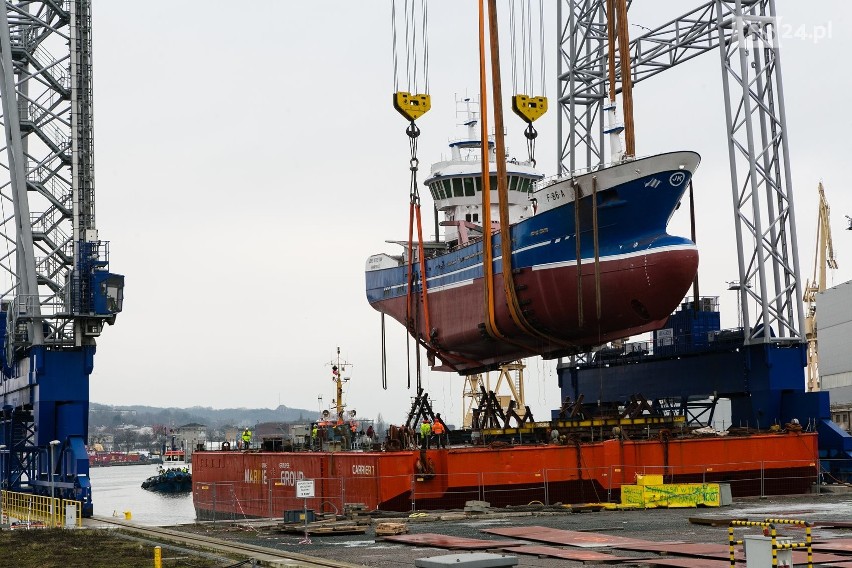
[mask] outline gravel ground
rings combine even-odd
[[[689,524],[688,517],[736,517],[760,522],[767,516],[817,521],[852,521],[852,491],[817,495],[771,497],[767,499],[737,499],[732,506],[716,509],[662,509],[576,513],[532,513],[528,516],[506,516],[499,510],[474,519],[409,522],[410,534],[425,533],[490,540],[508,538],[481,532],[483,529],[497,527],[540,526],[571,530],[580,530],[655,541],[677,540],[698,543],[727,544],[727,528]],[[414,559],[463,552],[398,544],[375,538],[372,528],[366,534],[354,536],[314,536],[310,545],[299,545],[300,536],[278,532],[260,522],[234,525],[220,522],[173,527],[177,530],[187,530],[225,539],[234,540],[362,565],[385,568],[414,565]],[[564,567],[583,566],[583,563],[518,554],[519,567]],[[814,538],[852,538],[852,529],[827,529],[815,528]],[[619,556],[652,556],[647,554],[612,551]]]

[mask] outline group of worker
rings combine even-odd
[[[356,420],[345,421],[339,418],[337,422],[329,421],[322,421],[312,424],[310,435],[310,447],[314,450],[318,450],[322,449],[322,441],[333,441],[338,439],[344,442],[346,449],[355,449],[356,446],[372,446],[375,438],[375,432],[373,426],[369,425],[366,431],[359,429],[359,424]]]
[[[421,449],[430,449],[433,436],[435,439],[437,449],[446,448],[447,434],[446,427],[441,418],[440,413],[436,413],[434,421],[430,421],[428,418],[424,417],[420,427],[420,443]]]

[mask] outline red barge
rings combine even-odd
[[[422,453],[418,449],[392,452],[303,452],[213,451],[196,452],[193,457],[193,496],[197,519],[268,517],[281,517],[284,511],[302,509],[305,500],[296,498],[296,481],[315,479],[315,497],[307,499],[307,507],[317,512],[342,512],[346,503],[361,503],[371,510],[401,511],[460,508],[470,499],[489,501],[493,506],[593,502],[617,500],[622,484],[634,483],[636,474],[650,473],[663,474],[666,482],[730,482],[733,496],[806,493],[818,478],[817,434],[799,432],[795,433],[675,439],[662,436],[648,440],[612,440],[564,445],[533,444],[496,447],[455,447],[425,451],[435,473],[424,475],[416,470]]]

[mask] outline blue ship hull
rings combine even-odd
[[[665,227],[687,188],[699,157],[688,151],[638,160],[551,185],[534,193],[540,212],[511,226],[513,274],[518,296],[528,321],[556,342],[529,336],[514,323],[504,299],[500,235],[493,235],[496,322],[504,341],[484,334],[485,311],[481,239],[426,260],[429,318],[432,330],[422,330],[424,304],[420,292],[420,264],[413,265],[420,325],[419,334],[451,371],[478,372],[511,360],[533,355],[554,357],[661,327],[689,288],[697,271],[698,257],[695,245],[688,239],[667,234]],[[367,299],[374,308],[405,324],[406,317],[408,265],[400,264],[366,271]],[[580,187],[579,227],[575,226],[574,184]],[[596,268],[593,207],[597,208],[598,263]],[[598,184],[596,204],[592,196],[592,183]],[[578,237],[580,242],[580,261],[576,258]]]

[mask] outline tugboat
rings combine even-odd
[[[158,474],[148,478],[142,483],[141,487],[146,490],[165,493],[183,493],[192,491],[192,476],[187,467],[180,468],[174,467],[166,468],[158,467]]]

